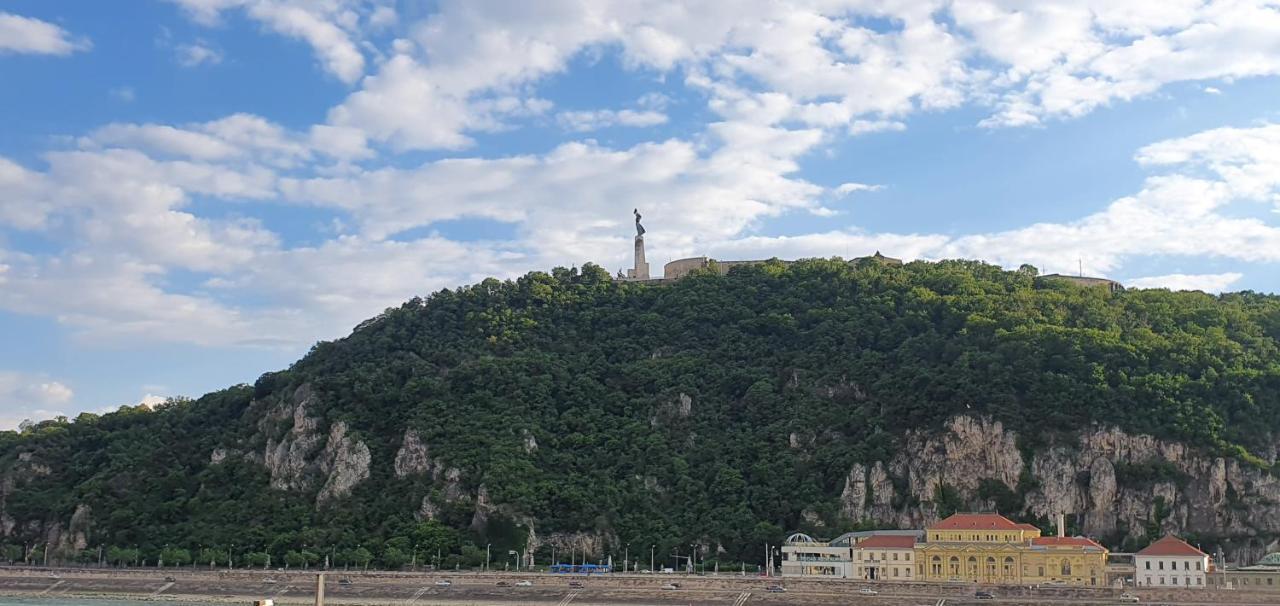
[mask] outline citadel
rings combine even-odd
[[[620,281],[654,284],[668,284],[684,277],[695,271],[709,268],[721,274],[726,274],[734,267],[764,264],[767,260],[720,260],[702,256],[679,259],[666,263],[663,267],[663,274],[659,277],[653,277],[650,272],[650,265],[646,259],[644,235],[646,231],[641,222],[642,216],[636,208],[633,212],[635,221],[634,254],[633,268],[618,271],[616,279]],[[1102,287],[1114,292],[1124,290],[1123,284],[1110,279],[1080,275],[1048,274],[1037,277],[1041,280],[1061,280],[1088,287]],[[855,257],[849,261],[854,264],[865,261],[872,261],[892,265],[903,265],[903,260],[886,256],[877,251],[869,256]],[[792,261],[780,260],[784,264],[788,264]]]

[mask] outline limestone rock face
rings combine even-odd
[[[277,425],[292,420],[289,428],[280,438],[268,437],[262,459],[270,474],[272,488],[281,490],[308,491],[318,487],[317,504],[348,495],[361,482],[369,477],[371,455],[367,445],[348,436],[348,426],[342,421],[332,423],[327,434],[320,431],[320,420],[308,414],[308,408],[316,405],[315,395],[309,383],[296,389],[291,399],[281,403],[269,411],[259,422],[259,430],[270,437]]]
[[[409,429],[404,434],[401,447],[398,451],[394,463],[394,469],[396,478],[403,478],[413,475],[425,473],[432,469],[432,464],[427,447],[421,440],[420,436],[416,431]]]
[[[371,461],[371,455],[367,446],[362,442],[350,439],[347,435],[347,426],[343,421],[332,425],[325,449],[320,459],[322,473],[328,476],[316,499],[320,503],[349,495],[356,485],[369,477],[369,468]]]
[[[1065,442],[1038,449],[1028,462],[1017,449],[1017,435],[997,422],[963,416],[954,418],[942,432],[908,434],[905,447],[888,461],[851,467],[841,498],[844,516],[907,528],[924,526],[939,519],[935,498],[942,485],[958,494],[969,510],[991,510],[996,504],[981,498],[977,487],[985,480],[996,480],[1016,493],[1023,469],[1028,470],[1036,485],[1024,491],[1024,511],[1006,513],[1050,519],[1063,512],[1076,521],[1084,534],[1095,537],[1145,536],[1148,521],[1160,519],[1160,532],[1190,533],[1223,538],[1228,562],[1250,562],[1280,545],[1280,478],[1229,459],[1195,451],[1182,444],[1162,441],[1146,435],[1131,435],[1113,428],[1095,428]],[[1155,466],[1167,473],[1146,478],[1132,472],[1122,480],[1117,469],[1149,469]]]

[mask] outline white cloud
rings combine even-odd
[[[394,11],[386,3],[361,0],[171,0],[185,8],[191,16],[199,22],[209,25],[216,24],[222,12],[234,9],[241,9],[251,18],[282,35],[304,41],[311,46],[326,71],[348,84],[355,83],[364,73],[365,57],[359,48],[363,33],[360,14],[368,15],[363,24],[380,30],[394,21]]]
[[[109,95],[119,101],[126,103],[132,103],[136,98],[136,92],[132,87],[124,86],[110,88],[108,92]]]
[[[191,44],[183,44],[175,47],[176,59],[181,66],[188,67],[194,67],[206,64],[215,65],[221,62],[223,58],[222,53],[201,40]]]
[[[576,132],[587,132],[615,126],[638,127],[647,127],[666,123],[668,119],[667,115],[659,111],[622,109],[617,110],[566,111],[558,113],[556,117],[558,122],[566,129]]]
[[[1215,87],[1207,86],[1202,89],[1206,94],[1217,95],[1223,94],[1221,90]]]
[[[24,372],[0,370],[0,429],[15,429],[24,419],[41,420],[67,413],[60,410],[74,399],[74,391],[64,383],[50,379],[47,375]]]
[[[844,196],[854,192],[871,191],[878,191],[883,189],[883,185],[876,185],[853,182],[848,182],[840,184],[834,191],[838,195]]]
[[[1236,272],[1217,274],[1174,274],[1136,278],[1129,281],[1128,286],[1136,288],[1166,288],[1172,290],[1191,291],[1196,290],[1212,293],[1222,292],[1241,279],[1243,274]]]
[[[87,39],[73,39],[67,31],[57,25],[37,19],[0,11],[0,53],[68,55],[76,51],[87,50],[92,46]]]

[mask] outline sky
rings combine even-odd
[[[633,207],[643,212],[649,263],[703,255],[727,259],[887,255],[907,259],[975,258],[1003,266],[1110,277],[1134,288],[1276,292],[1280,283],[1280,3],[1239,0],[741,0],[668,2],[649,0],[168,0],[117,2],[2,0],[0,4],[0,426],[182,395],[193,397],[285,367],[319,341],[343,337],[360,321],[415,296],[483,280],[594,262],[614,271],[630,265]]]

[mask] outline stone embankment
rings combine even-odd
[[[435,605],[540,603],[586,605],[729,605],[762,604],[767,606],[868,604],[886,606],[933,604],[944,597],[950,606],[983,603],[974,600],[972,586],[852,582],[835,580],[786,579],[786,593],[766,593],[765,586],[781,580],[728,574],[717,576],[652,575],[615,575],[589,578],[542,574],[490,573],[374,573],[330,571],[326,579],[326,603],[344,605]],[[247,602],[268,597],[281,604],[311,604],[314,598],[315,572],[173,570],[93,570],[0,568],[0,594],[39,598],[97,597],[164,600],[190,602]],[[1043,589],[992,587],[996,604],[1043,606],[1047,604],[1109,605],[1118,603],[1119,591],[1108,589]],[[1254,606],[1280,603],[1280,594],[1241,592],[1137,590],[1143,603]],[[858,591],[872,587],[879,595],[867,596]],[[521,579],[533,582],[531,587],[514,587]],[[661,589],[665,583],[678,583],[677,590]],[[571,579],[583,582],[580,588],[568,586]],[[436,581],[450,580],[449,587],[436,586]]]

